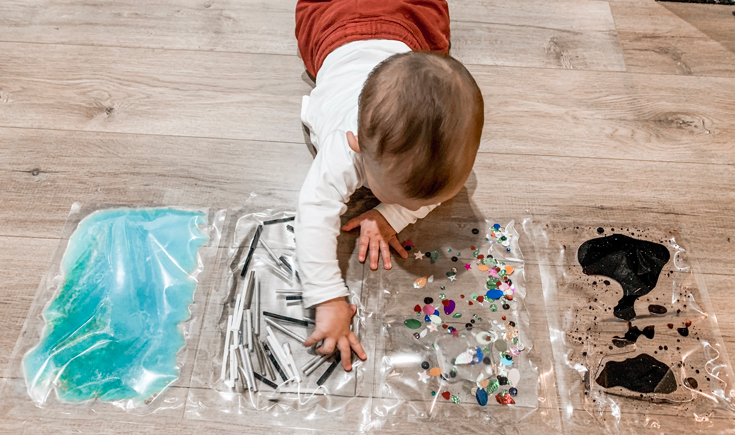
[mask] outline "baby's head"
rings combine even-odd
[[[362,90],[359,101],[358,137],[348,133],[351,148],[363,155],[368,183],[376,197],[384,203],[395,203],[412,210],[447,200],[455,196],[465,183],[472,169],[479,145],[484,121],[484,105],[481,93],[474,79],[464,66],[454,58],[421,52],[408,52],[390,57],[376,67],[370,74]]]

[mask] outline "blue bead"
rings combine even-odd
[[[434,315],[440,315],[439,311],[435,309]]]
[[[496,229],[500,229],[500,225],[496,223],[496,224],[493,225],[493,228]]]
[[[495,300],[500,299],[504,294],[502,290],[498,290],[497,289],[493,290],[489,290],[486,294],[486,297],[490,299]]]
[[[488,397],[487,393],[484,389],[478,388],[476,392],[476,399],[479,405],[484,406],[486,405],[488,401]]]
[[[513,387],[509,389],[509,394],[512,396],[516,396],[517,394],[517,389],[514,387]]]
[[[424,317],[425,322],[430,322],[430,317],[427,315],[425,315],[425,319]]]

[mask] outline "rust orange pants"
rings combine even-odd
[[[350,42],[372,39],[389,39],[403,42],[415,51],[431,51],[448,54],[450,33],[448,5],[445,0],[299,0],[296,7],[296,36],[300,53],[308,73],[314,78],[327,55],[340,46]]]

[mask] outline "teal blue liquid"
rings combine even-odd
[[[178,324],[189,318],[196,282],[190,275],[198,266],[197,251],[209,238],[198,227],[207,223],[204,213],[162,208],[151,209],[119,209],[98,211],[83,219],[69,241],[61,266],[64,281],[57,295],[43,313],[46,323],[40,343],[24,356],[23,365],[29,393],[36,402],[43,402],[53,387],[62,401],[78,402],[96,398],[106,401],[130,400],[148,402],[179,376],[176,354],[184,346],[184,338]]]

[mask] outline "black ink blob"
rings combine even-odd
[[[597,230],[598,234],[602,234],[604,233],[604,229],[602,227],[598,227]]]
[[[648,308],[649,312],[653,314],[663,314],[667,313],[667,311],[666,307],[659,305],[649,305]]]
[[[613,340],[613,344],[618,347],[624,347],[633,343],[637,341],[641,334],[649,339],[653,339],[655,334],[654,326],[647,326],[641,331],[637,326],[633,326],[628,323],[629,328],[623,337],[614,336]]]
[[[675,377],[669,366],[646,354],[641,355],[620,362],[612,361],[607,362],[603,370],[596,380],[597,384],[605,388],[610,388],[618,386],[640,393],[657,393],[668,394],[677,390],[677,385]]]
[[[685,324],[685,327],[681,328],[677,328],[678,333],[682,336],[687,337],[689,334],[689,326],[691,326],[691,321],[687,321]]]
[[[433,298],[429,297],[425,297],[427,298],[424,298],[424,303],[428,305],[429,304],[433,303]]]
[[[632,320],[635,316],[634,304],[636,299],[649,293],[655,286],[663,267],[670,260],[670,254],[667,248],[660,244],[636,239],[623,235],[615,234],[610,236],[589,240],[583,243],[578,250],[578,260],[585,274],[606,276],[615,280],[621,285],[624,293],[618,304],[614,309],[614,316],[626,320]]]

